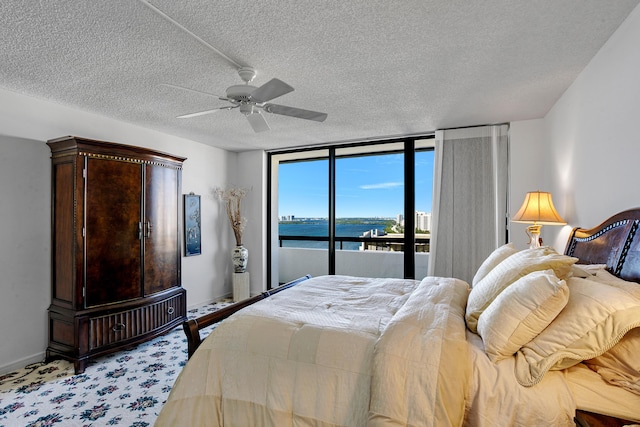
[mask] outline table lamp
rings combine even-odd
[[[525,199],[519,210],[512,218],[513,222],[534,224],[527,227],[526,232],[530,239],[530,248],[535,248],[540,247],[542,242],[540,236],[542,225],[565,225],[566,221],[560,217],[555,208],[552,201],[552,197],[549,192],[533,191],[526,194]]]

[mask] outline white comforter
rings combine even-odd
[[[572,425],[573,401],[560,373],[551,373],[536,387],[524,388],[516,383],[510,360],[494,366],[484,354],[480,338],[465,331],[464,313],[469,286],[457,279],[427,278],[421,282],[397,279],[366,279],[343,276],[326,276],[312,279],[251,306],[225,320],[202,344],[181,373],[157,421],[156,426],[346,426],[545,425]]]

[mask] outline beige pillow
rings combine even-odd
[[[478,334],[482,337],[487,355],[494,363],[510,357],[547,327],[566,305],[569,297],[569,290],[565,281],[559,279],[552,270],[546,270],[533,272],[517,280],[503,291],[487,308],[478,318]]]
[[[531,341],[523,346],[516,354],[515,372],[518,382],[525,387],[537,384],[548,370],[558,370],[567,368],[585,360],[597,357],[610,349],[631,329],[640,326],[640,299],[622,289],[592,280],[572,277],[566,280],[569,287],[569,302],[549,326]]]
[[[512,243],[508,243],[494,250],[485,260],[478,269],[475,275],[472,280],[472,285],[474,285],[487,275],[487,274],[501,262],[505,259],[511,255],[512,255],[519,251],[514,247]]]
[[[595,358],[585,361],[585,364],[600,375],[606,381],[610,383],[621,387],[636,394],[640,394],[640,328],[635,328],[630,331],[613,347],[608,351]]]
[[[477,322],[480,315],[497,296],[507,287],[518,279],[534,271],[552,269],[560,279],[565,279],[571,270],[571,266],[579,259],[558,254],[552,247],[541,247],[521,251],[509,256],[501,262],[473,287],[470,293],[466,310],[466,316],[467,327],[473,332],[477,332]]]

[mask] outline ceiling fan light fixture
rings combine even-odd
[[[226,93],[227,98],[241,102],[249,102],[251,98],[251,93],[257,88],[251,85],[245,84],[247,85],[234,85],[227,88]]]

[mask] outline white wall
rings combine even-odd
[[[556,202],[558,196],[553,190],[552,182],[551,165],[549,158],[547,136],[545,130],[545,123],[543,119],[513,122],[510,127],[510,203],[509,216],[511,217],[517,212],[524,200],[526,193],[530,191],[551,191],[555,205],[559,209]],[[509,239],[518,249],[524,249],[528,247],[529,239],[525,230],[529,224],[509,222],[510,232]],[[541,234],[544,244],[555,245],[554,226],[543,226]],[[560,210],[559,214],[563,215],[564,211]],[[556,249],[563,251],[564,247]]]
[[[640,154],[640,132],[636,127],[640,116],[640,5],[630,15],[598,53],[556,104],[544,120],[548,155],[550,183],[555,205],[571,226],[594,227],[611,215],[629,208],[640,207],[640,187],[637,182]],[[568,235],[570,226],[556,233],[556,246],[562,247]]]
[[[231,293],[231,273],[229,255],[232,248],[232,240],[228,235],[226,216],[221,218],[217,201],[209,196],[211,188],[233,180],[237,169],[237,154],[66,107],[6,91],[0,91],[0,234],[0,374],[43,358],[47,343],[47,308],[50,302],[50,248],[51,230],[50,223],[51,183],[50,152],[45,140],[71,135],[153,148],[187,158],[183,170],[183,193],[193,192],[202,196],[202,256],[183,257],[182,278],[189,306],[212,301]]]
[[[249,189],[242,208],[243,215],[247,217],[248,221],[243,237],[243,245],[249,250],[249,259],[247,268],[250,275],[250,294],[253,296],[266,290],[266,253],[267,201],[267,154],[263,151],[250,151],[238,154],[238,167],[236,171],[236,181],[238,186]]]
[[[50,191],[51,187],[49,149],[44,143],[27,139],[0,136],[0,252],[0,348],[0,374],[6,372],[5,366],[17,362],[23,366],[22,359],[31,362],[41,359],[47,344],[47,310],[50,300]]]

